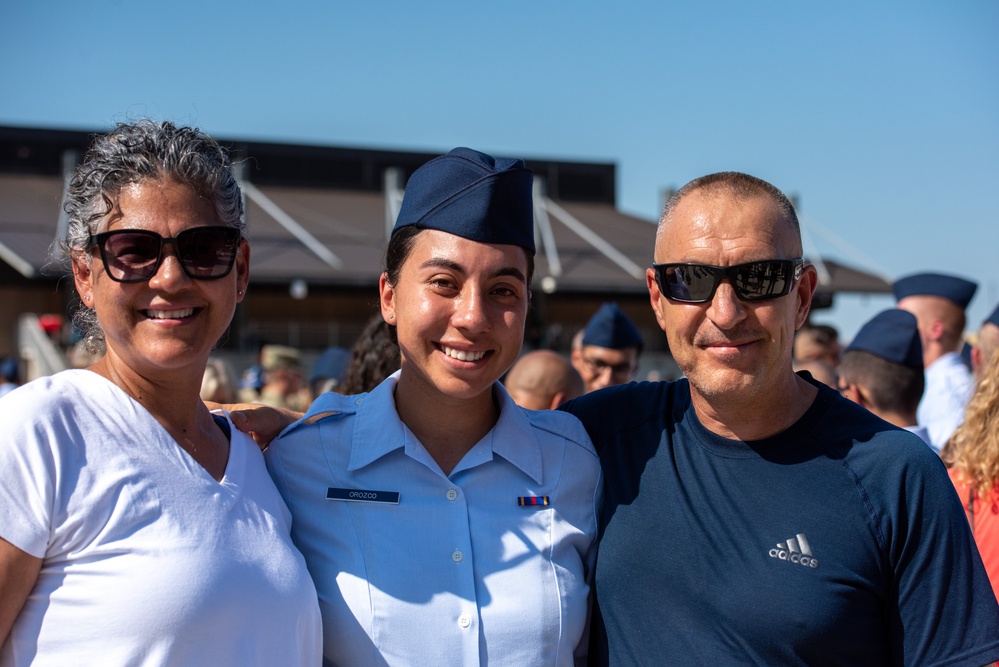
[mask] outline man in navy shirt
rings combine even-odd
[[[888,424],[826,387],[792,372],[792,336],[806,319],[818,276],[804,261],[794,206],[775,186],[745,174],[721,173],[694,180],[669,199],[657,230],[654,267],[646,272],[651,304],[674,357],[687,378],[674,383],[632,383],[588,394],[562,406],[582,420],[601,454],[606,486],[596,578],[591,661],[601,665],[697,664],[983,665],[999,659],[999,610],[959,502],[941,462],[915,435]]]

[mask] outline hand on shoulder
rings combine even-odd
[[[262,450],[286,427],[302,417],[303,413],[256,403],[219,404],[211,402],[206,402],[206,406],[211,410],[223,410],[229,413],[231,419],[236,428],[250,435]]]

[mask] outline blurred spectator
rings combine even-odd
[[[86,340],[82,339],[72,345],[67,351],[66,355],[69,366],[74,369],[80,369],[87,368],[94,364],[103,357],[103,350],[91,350]]]
[[[338,391],[343,381],[350,359],[350,351],[342,347],[330,347],[325,350],[315,362],[309,381],[309,386],[313,399],[328,391]]]
[[[799,329],[794,338],[793,349],[793,359],[797,362],[821,361],[828,367],[834,370],[841,363],[841,347],[837,330],[833,326],[817,324],[806,324]]]
[[[581,338],[574,339],[570,362],[582,377],[587,392],[610,386],[627,383],[633,380],[638,367],[638,358],[643,348],[643,343],[640,333],[631,320],[615,303],[605,302],[596,312],[583,330]]]
[[[264,374],[264,384],[260,391],[258,402],[274,407],[285,408],[301,412],[306,410],[311,402],[311,398],[306,387],[300,352],[296,348],[280,345],[265,345],[261,351],[261,364]]]
[[[959,496],[964,504],[969,522],[995,593],[999,595],[999,505],[999,427],[999,355],[994,354],[980,371],[977,385],[967,407],[963,421],[948,442],[942,454]]]
[[[204,401],[209,401],[221,404],[230,404],[238,401],[238,393],[235,378],[235,374],[230,365],[222,359],[215,357],[210,357],[207,362],[201,385],[200,396]]]
[[[978,284],[962,278],[945,274],[924,273],[902,277],[893,284],[893,292],[898,302],[898,308],[908,311],[916,317],[921,340],[925,373],[925,391],[917,412],[919,424],[928,430],[932,447],[939,452],[962,420],[965,407],[974,388],[974,382],[971,372],[960,359],[959,351],[966,322],[965,310],[975,293]]]
[[[6,357],[0,364],[0,397],[8,393],[20,385],[20,381],[19,363],[17,357]]]
[[[971,367],[977,379],[982,371],[999,348],[999,307],[998,305],[980,327],[970,352]]]
[[[261,361],[265,344],[260,344],[258,348],[256,362],[246,369],[244,371],[241,376],[239,386],[239,397],[241,402],[251,403],[259,400],[260,394],[265,382],[264,371]]]
[[[977,337],[973,333],[972,337],[965,339],[959,354],[962,363],[970,370],[972,370],[974,375],[972,356],[972,351],[974,348]]]
[[[344,381],[337,392],[347,395],[363,393],[370,391],[390,375],[400,368],[399,350],[394,327],[389,326],[379,313],[370,320],[352,349],[351,356]]]
[[[924,374],[922,350],[916,319],[911,313],[897,309],[890,309],[877,314],[860,329],[844,354],[839,371],[839,387],[842,394],[893,425],[914,432],[929,444],[929,437],[924,427],[917,425],[916,411],[924,390]]]
[[[241,402],[256,402],[259,398],[260,392],[264,385],[264,371],[262,366],[259,362],[253,364],[244,371],[240,379],[239,386],[239,396]]]
[[[835,368],[822,359],[812,359],[803,361],[793,360],[792,365],[794,372],[802,371],[806,371],[816,380],[833,388],[837,388],[838,384],[838,374]]]
[[[585,390],[582,378],[567,359],[551,350],[536,350],[525,354],[511,367],[504,382],[506,389],[515,402],[522,407],[534,410],[542,410],[553,409],[562,403],[582,395]]]

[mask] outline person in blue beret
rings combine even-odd
[[[975,338],[975,342],[970,352],[970,364],[976,380],[981,376],[983,370],[991,358],[999,349],[999,305],[998,305],[983,322],[979,329]]]
[[[911,313],[898,309],[889,309],[879,313],[863,325],[843,354],[838,381],[841,394],[862,406],[889,423],[917,434],[929,445],[929,437],[925,427],[917,425],[916,411],[923,394],[925,384],[922,348],[916,318]]]
[[[316,398],[307,414],[274,440],[264,454],[273,477],[293,514],[293,539],[304,554],[318,591],[323,622],[326,665],[571,665],[584,663],[602,486],[599,460],[579,420],[563,412],[525,410],[516,405],[498,380],[517,359],[523,342],[535,253],[531,173],[520,160],[494,158],[464,147],[425,163],[411,176],[389,244],[379,286],[381,316],[395,331],[402,367],[370,392],[350,396],[328,393]]]
[[[911,313],[916,317],[921,338],[925,376],[925,391],[917,412],[918,423],[927,429],[932,447],[939,452],[962,420],[965,407],[974,388],[974,381],[970,369],[961,361],[960,352],[966,320],[965,311],[977,288],[976,283],[957,276],[937,273],[920,273],[899,278],[893,285],[893,293],[897,301],[897,307]]]
[[[574,342],[571,354],[571,363],[584,380],[586,392],[633,381],[638,366],[638,359],[643,347],[641,335],[631,319],[614,302],[607,302],[601,305]]]

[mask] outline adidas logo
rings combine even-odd
[[[776,548],[770,549],[769,553],[770,557],[812,568],[817,568],[819,564],[817,559],[814,558],[806,537],[804,534],[798,534],[794,537],[789,539],[785,542],[778,543]]]

